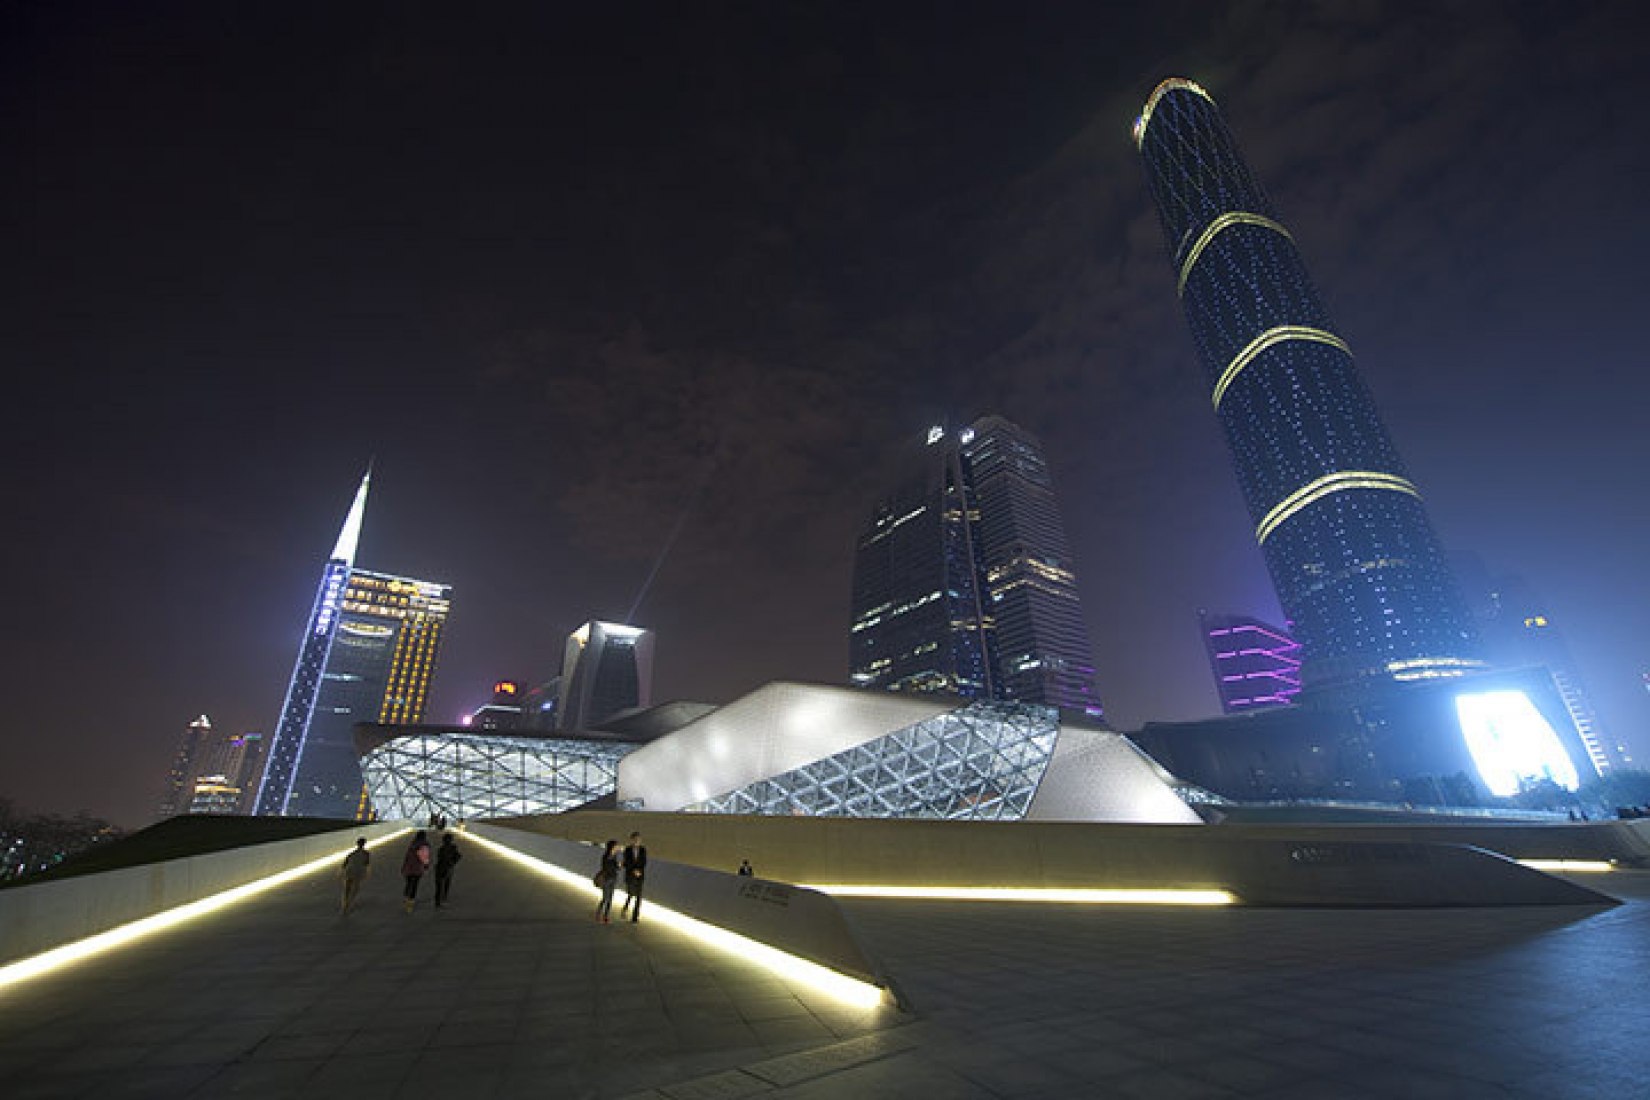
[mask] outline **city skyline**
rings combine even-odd
[[[929,425],[993,409],[1039,434],[1063,498],[1107,714],[1120,728],[1218,709],[1192,619],[1197,607],[1237,608],[1281,622],[1175,298],[1128,126],[1160,78],[1183,71],[1219,100],[1308,261],[1447,545],[1538,581],[1612,736],[1644,740],[1650,581],[1637,559],[1650,525],[1631,505],[1646,467],[1633,260],[1650,235],[1636,184],[1647,166],[1630,108],[1650,87],[1618,8],[1581,4],[1556,21],[1535,10],[1463,3],[1394,19],[1382,13],[1251,3],[1222,8],[955,14],[942,41],[916,12],[631,13],[583,12],[435,22],[286,7],[228,21],[122,9],[89,21],[58,9],[0,15],[0,141],[19,169],[0,182],[17,246],[0,259],[0,352],[27,375],[8,408],[12,575],[24,578],[5,665],[18,679],[0,769],[39,810],[88,809],[131,825],[146,819],[178,729],[203,710],[226,729],[271,729],[324,549],[354,473],[374,454],[382,476],[362,558],[450,581],[462,595],[430,716],[453,722],[504,675],[531,684],[557,666],[566,634],[592,617],[624,621],[661,549],[672,546],[634,619],[658,632],[655,698],[724,701],[778,677],[841,683],[852,539],[901,441]]]

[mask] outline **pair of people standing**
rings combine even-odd
[[[404,905],[406,912],[411,913],[415,907],[418,890],[423,877],[434,863],[435,870],[435,907],[442,907],[450,892],[452,875],[457,863],[462,857],[451,834],[444,834],[440,849],[433,857],[426,831],[420,829],[411,841],[403,859],[402,872],[405,880]]]
[[[618,882],[621,869],[627,897],[621,909],[621,921],[627,914],[633,923],[639,921],[645,878],[647,851],[641,840],[640,834],[633,832],[622,852],[617,851],[618,841],[610,838],[606,843],[594,882],[601,891],[596,913],[597,921],[604,924],[609,923],[614,890]]]

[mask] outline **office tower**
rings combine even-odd
[[[235,786],[241,789],[242,795],[234,813],[250,814],[262,772],[268,742],[262,733],[249,731],[231,740],[226,748],[225,770]]]
[[[1285,629],[1248,616],[1216,614],[1199,611],[1199,623],[1223,712],[1229,714],[1288,704],[1300,690],[1300,646]]]
[[[856,549],[850,645],[850,675],[856,684],[893,690],[951,692],[965,696],[1051,705],[1101,714],[1074,569],[1046,462],[1035,436],[994,415],[952,434],[931,428],[920,471],[877,504]]]
[[[523,726],[523,704],[521,687],[516,681],[502,680],[493,684],[493,695],[490,701],[478,708],[467,717],[465,725],[471,729],[484,730],[515,731]]]
[[[1404,680],[1456,675],[1482,665],[1476,635],[1414,483],[1409,479],[1354,362],[1351,348],[1330,322],[1291,235],[1254,179],[1211,97],[1192,81],[1171,78],[1154,90],[1134,128],[1189,326],[1279,600],[1302,646],[1308,682],[1332,682],[1372,674]]]
[[[187,813],[228,815],[247,812],[261,763],[263,740],[260,733],[251,732],[210,741],[201,751],[202,762],[192,783],[192,793],[187,802]]]
[[[878,502],[856,548],[849,661],[852,681],[858,685],[891,690],[952,693],[977,698],[997,697],[992,638],[993,624],[983,586],[983,560],[978,541],[978,506],[971,480],[966,475],[959,446],[937,427],[928,434],[928,448],[918,474]]]
[[[651,705],[653,632],[630,626],[592,620],[579,628],[567,640],[562,674],[563,692],[558,717],[560,730],[575,731],[593,728],[623,711]]]
[[[164,819],[188,812],[195,779],[210,749],[211,725],[209,718],[203,714],[189,724],[179,741],[158,807],[158,817]]]
[[[356,818],[365,814],[363,781],[353,744],[352,725],[361,722],[414,724],[422,720],[450,605],[450,586],[353,568],[371,475],[364,477],[323,574],[300,649],[255,804],[256,814]]]

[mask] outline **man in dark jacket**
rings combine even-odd
[[[452,875],[457,863],[462,857],[451,833],[446,833],[438,850],[435,861],[435,907],[442,907],[448,896],[450,890]]]
[[[627,897],[621,909],[621,919],[629,913],[632,923],[638,921],[641,908],[648,851],[642,843],[639,832],[632,832],[622,855],[624,881]]]

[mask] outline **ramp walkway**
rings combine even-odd
[[[463,854],[448,907],[433,909],[428,878],[412,915],[401,907],[400,841],[381,849],[356,911],[340,917],[336,876],[323,870],[235,906],[0,991],[0,1057],[8,1100],[42,1097],[190,1096],[559,1097],[619,1096],[866,1035],[908,1021],[896,1008],[852,1010],[733,955],[648,920],[597,925],[588,898],[494,854],[459,833]]]

